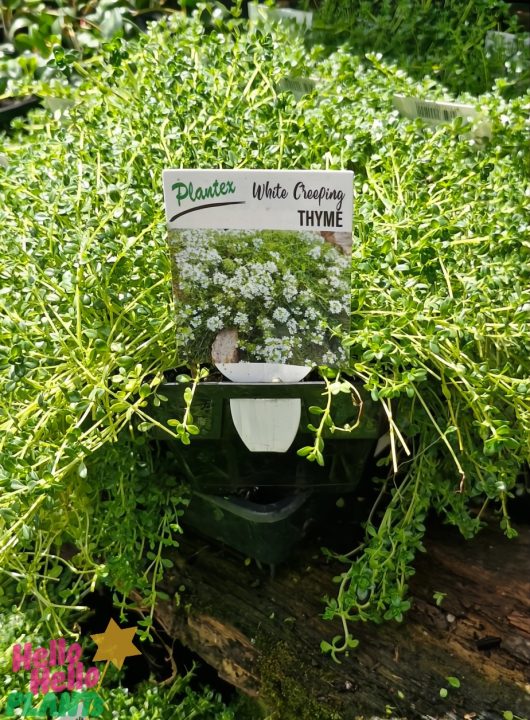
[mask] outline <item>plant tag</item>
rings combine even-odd
[[[278,92],[291,92],[298,101],[303,95],[308,94],[314,90],[317,84],[317,81],[311,78],[297,77],[286,77],[279,81],[276,87]]]
[[[485,39],[485,49],[488,51],[495,51],[502,49],[504,52],[512,54],[525,47],[530,47],[530,35],[526,34],[515,35],[511,33],[496,31],[487,31]]]
[[[74,106],[74,100],[67,98],[53,97],[49,96],[44,98],[43,103],[46,108],[50,110],[53,115],[56,119],[60,118],[66,110]]]
[[[408,96],[397,94],[393,96],[394,105],[402,115],[411,119],[421,118],[431,124],[436,125],[451,121],[458,117],[474,123],[474,129],[472,135],[476,138],[491,137],[491,124],[472,105],[459,103],[434,101],[430,101]]]
[[[248,2],[248,9],[249,19],[253,22],[261,21],[266,23],[275,22],[280,22],[288,20],[295,20],[298,24],[303,25],[308,29],[312,27],[313,17],[313,12],[297,10],[291,8],[271,7],[253,2]]]
[[[212,362],[279,363],[303,366],[322,365],[338,366],[348,358],[339,338],[349,328],[350,306],[353,193],[353,173],[348,171],[187,170],[165,170],[163,176],[166,217],[168,225],[179,352],[181,362]]]

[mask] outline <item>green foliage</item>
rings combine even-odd
[[[433,598],[435,601],[437,606],[441,606],[447,594],[439,591],[435,591],[433,594]]]
[[[143,18],[175,11],[179,3],[153,2],[146,0],[106,0],[96,3],[91,0],[78,0],[74,3],[57,0],[3,0],[0,9],[0,97],[20,94],[26,85],[35,77],[49,79],[57,75],[57,65],[65,67],[74,61],[86,58],[101,50],[102,46],[110,47],[113,39],[134,37],[145,24]]]
[[[530,179],[528,95],[507,100],[498,87],[478,98],[462,93],[492,121],[492,140],[479,144],[459,120],[435,128],[400,118],[392,105],[393,92],[449,97],[431,78],[416,82],[401,69],[373,55],[361,60],[344,48],[328,54],[281,30],[247,32],[234,17],[207,33],[199,21],[177,17],[127,46],[118,42],[91,66],[79,88],[62,90],[73,103],[60,115],[36,110],[2,150],[0,194],[10,200],[0,208],[0,331],[1,573],[20,584],[20,596],[36,592],[43,612],[56,612],[45,593],[53,567],[72,574],[63,599],[67,605],[103,579],[125,596],[136,584],[152,608],[163,563],[162,550],[175,542],[183,492],[172,478],[153,478],[156,461],[141,431],[155,425],[147,404],[164,402],[163,372],[179,366],[162,198],[160,173],[164,167],[354,168],[356,196],[352,284],[352,332],[344,341],[351,354],[347,374],[363,381],[390,419],[389,478],[381,485],[381,501],[367,519],[364,543],[347,556],[325,616],[341,620],[344,635],[323,646],[335,656],[355,646],[350,623],[360,620],[401,620],[409,605],[406,597],[416,552],[421,551],[427,514],[433,509],[469,538],[482,526],[485,507],[491,505],[508,535],[513,535],[506,509],[522,464],[528,459],[530,416],[528,191]],[[319,77],[317,90],[299,99],[276,90],[279,81],[294,74]],[[165,431],[187,443],[194,432],[189,393],[184,418]],[[66,562],[57,551],[67,541],[79,550]],[[316,426],[316,444],[307,451],[319,462],[321,428]],[[324,372],[332,395],[338,381]],[[316,419],[333,423],[325,409]],[[202,371],[193,369],[194,384]]]
[[[193,690],[188,684],[191,677],[187,676],[174,682],[173,687],[167,688],[151,683],[143,683],[131,692],[126,689],[118,687],[102,693],[106,706],[101,716],[102,720],[112,720],[125,717],[135,720],[165,720],[169,717],[173,720],[236,720],[233,711],[226,707],[218,694],[207,688],[200,691]]]
[[[456,689],[460,688],[461,683],[457,677],[452,676],[448,676],[445,678],[450,688]],[[439,694],[440,698],[445,699],[449,694],[449,689],[445,687],[440,687]]]
[[[497,77],[505,78],[506,88],[511,93],[524,91],[530,79],[530,66],[527,47],[522,44],[514,48],[486,47],[485,41],[487,32],[506,29],[514,34],[518,29],[516,16],[510,14],[508,4],[500,0],[446,0],[440,3],[435,0],[384,0],[376,4],[369,0],[324,0],[318,5],[315,22],[315,36],[323,42],[345,42],[358,54],[378,52],[418,79],[428,76],[441,83],[454,93],[466,91],[476,95],[490,90]]]
[[[318,427],[311,424],[307,427],[314,433],[314,441],[312,446],[306,446],[299,449],[296,453],[311,462],[316,461],[319,465],[324,466],[324,457],[323,453],[324,445],[323,436],[326,430],[331,433],[350,432],[360,425],[361,419],[362,401],[357,390],[351,382],[341,378],[340,373],[324,366],[319,369],[326,386],[325,393],[327,397],[325,407],[313,406],[309,407],[309,413],[319,417]],[[358,408],[358,415],[355,423],[342,426],[336,425],[331,415],[332,397],[341,393],[349,393],[351,397],[353,406]]]

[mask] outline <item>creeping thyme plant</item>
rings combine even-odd
[[[360,379],[389,414],[399,401],[399,416],[390,423],[389,476],[381,491],[385,501],[366,523],[366,542],[342,557],[345,568],[325,614],[343,621],[344,635],[323,646],[335,655],[353,645],[351,621],[400,619],[407,608],[407,587],[431,509],[470,538],[482,526],[486,506],[497,513],[504,531],[513,534],[506,508],[529,452],[530,402],[530,242],[529,237],[530,157],[528,153],[530,96],[525,88],[509,99],[502,94],[508,79],[477,88],[461,66],[457,97],[431,77],[418,78],[415,58],[399,57],[399,66],[379,55],[358,56],[349,48],[309,47],[289,28],[263,32],[231,16],[207,29],[195,18],[180,16],[151,27],[145,36],[128,45],[117,40],[105,56],[94,59],[80,87],[60,89],[73,103],[54,115],[39,109],[2,137],[0,164],[0,309],[0,456],[0,572],[22,598],[37,598],[44,617],[62,624],[61,614],[80,605],[89,589],[106,582],[124,607],[133,588],[145,598],[147,633],[157,592],[156,581],[169,561],[162,552],[176,543],[186,494],[173,478],[153,477],[156,459],[143,431],[152,426],[148,403],[164,403],[164,372],[182,365],[174,344],[180,332],[171,297],[171,275],[160,178],[164,167],[354,169],[355,181],[351,332],[342,340],[350,355],[338,384],[325,368],[329,392],[348,390],[348,378]],[[394,93],[470,101],[491,121],[492,139],[479,143],[461,119],[435,127],[400,117],[391,102]],[[300,98],[278,90],[278,82],[292,75],[317,78],[316,90]],[[191,388],[186,418],[165,429],[187,443],[196,429],[190,418]],[[489,20],[469,27],[474,36],[492,29]],[[49,599],[49,584],[58,586],[63,607]],[[35,90],[53,97],[54,84],[42,85]],[[194,367],[195,385],[207,370]]]
[[[234,328],[238,333],[238,348],[241,358],[250,361],[314,365],[320,361],[333,366],[345,361],[346,355],[338,340],[333,337],[328,329],[330,325],[342,329],[349,326],[350,302],[350,257],[325,240],[319,232],[305,231],[255,231],[171,230],[169,236],[173,274],[176,285],[176,323],[179,328],[178,345],[181,356],[207,362],[211,353],[210,349],[217,333],[224,328]]]

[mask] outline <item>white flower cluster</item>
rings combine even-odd
[[[235,328],[238,332],[238,345],[245,358],[251,361],[336,364],[345,358],[337,338],[332,338],[329,328],[348,323],[350,311],[350,259],[329,243],[318,232],[302,231],[296,232],[205,230],[170,231],[178,331],[180,342],[188,356],[208,360],[211,345],[217,333],[224,328]]]

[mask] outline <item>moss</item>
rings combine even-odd
[[[237,698],[230,703],[230,710],[232,710],[237,720],[276,720],[274,714],[271,718],[271,709],[262,701],[252,698],[242,694],[238,694]]]
[[[261,684],[261,695],[273,714],[270,719],[279,720],[342,720],[342,716],[338,712],[323,705],[323,701],[328,703],[330,699],[322,700],[318,698],[325,679],[324,672],[305,663],[301,660],[299,654],[286,642],[280,642],[269,648],[262,648],[262,658],[260,662]],[[292,675],[294,666],[298,671],[296,680]]]

